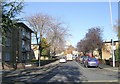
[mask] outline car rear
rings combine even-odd
[[[62,58],[58,61],[61,63],[66,63],[67,62],[65,58]]]
[[[99,65],[99,61],[95,58],[90,58],[88,61],[87,67],[88,66],[93,66],[98,67]]]

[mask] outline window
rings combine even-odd
[[[22,35],[25,36],[26,31],[23,27],[22,31]]]
[[[25,59],[26,54],[24,53],[22,53],[22,60],[26,60]]]
[[[30,50],[30,47],[29,42],[26,46],[28,51]]]
[[[25,48],[25,42],[26,41],[22,40],[22,49]]]
[[[29,60],[30,59],[29,54],[28,52],[27,54],[27,59]]]
[[[5,61],[10,61],[10,53],[6,53],[5,57]]]
[[[31,39],[30,38],[30,32],[27,32],[27,36],[26,34],[27,38]]]
[[[10,37],[7,37],[6,42],[6,46],[10,46],[11,45],[11,41]]]

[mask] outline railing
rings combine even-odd
[[[23,52],[30,51],[30,47],[22,47],[22,50]]]

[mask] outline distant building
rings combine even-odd
[[[31,55],[31,34],[33,31],[27,26],[23,23],[21,22],[22,23],[18,23],[16,24],[17,28],[11,28],[9,32],[8,30],[6,33],[6,40],[4,40],[4,46],[2,48],[2,61],[3,63],[8,65],[13,66],[18,63],[23,63],[30,62],[32,58]]]
[[[71,45],[69,46],[68,46],[64,52],[64,55],[71,54],[73,54],[73,51],[75,51],[75,48]]]
[[[71,47],[71,45],[70,41],[66,41],[65,46],[65,48],[68,48],[70,45]]]
[[[35,59],[38,60],[39,54],[39,48],[38,44],[31,44],[31,47],[34,53]]]
[[[39,45],[37,44],[31,44],[31,48],[33,53],[32,55],[34,56],[34,60],[38,60],[40,54],[39,53]],[[49,55],[47,52],[46,54],[42,55],[44,54],[41,54],[40,59],[41,60],[48,60],[50,58],[48,57]],[[48,48],[45,49],[48,51]]]
[[[78,54],[79,54],[77,50],[74,50],[72,51],[73,55],[78,56]]]

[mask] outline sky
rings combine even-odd
[[[104,41],[110,41],[112,39],[117,40],[117,35],[113,28],[112,28],[111,24],[110,15],[109,2],[25,2],[25,6],[21,15],[21,17],[25,17],[28,16],[33,15],[40,12],[41,13],[45,13],[57,18],[61,18],[61,21],[65,22],[68,26],[69,24],[69,31],[68,31],[72,36],[68,37],[70,38],[65,39],[70,42],[71,45],[76,46],[79,41],[85,37],[85,34],[89,31],[87,30],[93,27],[97,27],[99,26],[103,31],[103,32],[102,36]],[[118,18],[118,3],[116,2],[112,2],[111,6],[112,8],[112,21],[114,25],[115,23]]]

